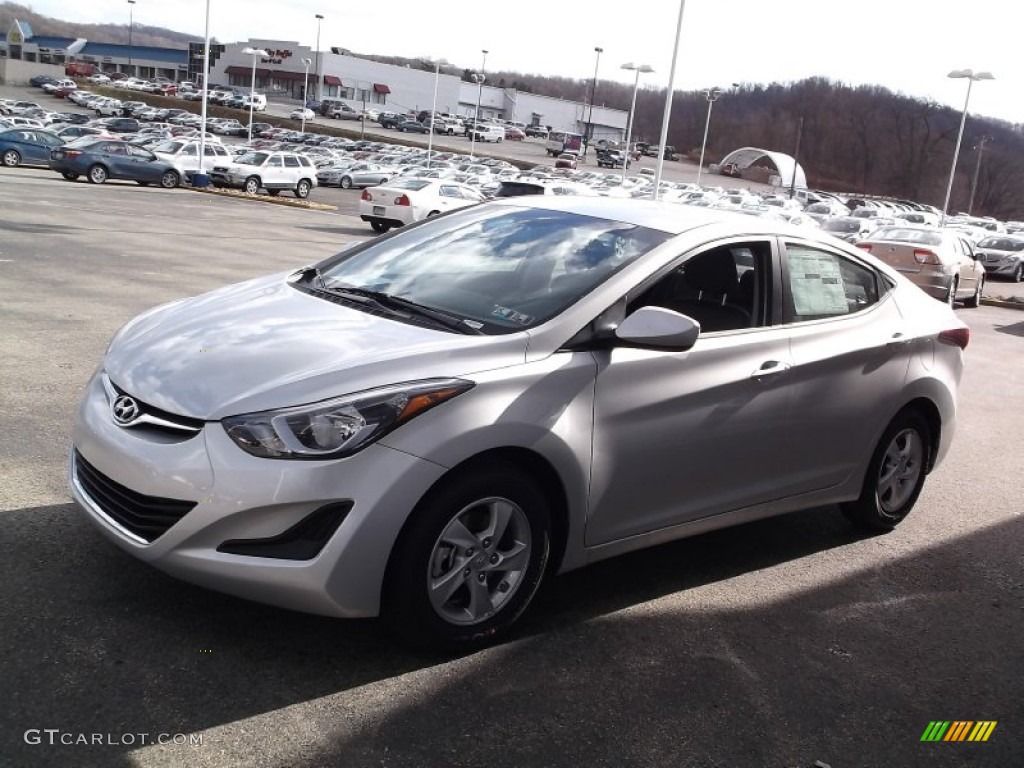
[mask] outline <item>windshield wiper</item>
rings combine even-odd
[[[379,291],[352,286],[342,285],[322,289],[328,292],[363,299],[369,299],[381,307],[392,312],[403,310],[408,313],[429,319],[441,326],[468,335],[482,335],[483,331],[468,324],[465,319],[455,314],[434,308],[424,306],[401,296]]]

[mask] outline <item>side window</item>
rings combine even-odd
[[[154,159],[153,155],[145,149],[128,144],[127,148],[129,155],[135,157],[148,160]]]
[[[786,285],[786,323],[821,319],[856,313],[879,302],[878,277],[874,270],[836,253],[798,244],[786,243],[787,278]]]
[[[198,150],[197,145],[193,144],[189,144],[182,149],[181,154],[187,156],[198,156]]]
[[[301,165],[307,168],[312,167],[312,164],[308,157],[303,156],[299,156],[298,160]]]
[[[294,156],[284,156],[284,163],[286,167],[299,167],[298,159]]]
[[[449,185],[442,185],[439,190],[440,196],[451,197],[459,197],[457,188]]]
[[[105,145],[105,151],[109,154],[122,156],[127,155],[126,146],[123,142],[110,142]]]
[[[636,297],[630,297],[627,314],[642,306],[659,306],[690,316],[701,325],[702,332],[709,333],[768,325],[771,269],[771,243],[765,240],[723,244],[695,253]]]
[[[269,162],[267,164],[268,166],[278,168],[283,167],[283,162],[281,156],[275,156],[270,158]]]

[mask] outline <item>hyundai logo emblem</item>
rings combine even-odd
[[[120,395],[114,402],[112,408],[112,415],[115,423],[124,426],[130,424],[139,416],[140,410],[138,403],[131,397],[126,395]]]

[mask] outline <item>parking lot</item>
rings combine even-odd
[[[179,190],[141,189],[132,184],[69,184],[51,172],[5,168],[0,176],[0,338],[5,359],[0,375],[4,440],[0,450],[0,575],[0,675],[8,702],[0,721],[0,764],[16,766],[582,766],[886,766],[1015,766],[1024,758],[1020,672],[1024,665],[1024,535],[1020,501],[1024,312],[992,307],[957,311],[971,327],[956,440],[907,522],[886,537],[856,535],[835,508],[816,509],[631,554],[552,580],[511,642],[458,659],[426,655],[399,648],[375,621],[336,621],[253,604],[178,582],[134,560],[103,539],[70,501],[64,477],[72,416],[84,386],[118,326],[152,305],[319,260],[371,231],[353,216],[291,209]],[[932,720],[996,720],[998,725],[987,743],[920,743]],[[184,734],[186,744],[152,744],[159,734]]]

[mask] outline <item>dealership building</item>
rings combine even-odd
[[[273,101],[301,101],[307,92],[310,98],[341,98],[356,108],[370,107],[402,113],[431,109],[436,75],[431,67],[424,69],[382,63],[354,56],[343,49],[331,48],[318,52],[296,42],[262,39],[211,47],[211,83],[249,89],[255,64],[256,89]],[[84,39],[35,35],[29,24],[15,20],[0,41],[0,82],[19,84],[38,74],[62,74],[62,68],[73,61],[86,62],[107,73],[119,72],[142,78],[164,77],[176,81],[196,78],[202,69],[202,43],[180,49],[100,43]],[[442,72],[437,78],[437,110],[469,117],[478,110],[482,118],[496,118],[582,134],[590,122],[594,139],[623,139],[629,112],[534,94],[487,83],[464,82],[460,76]],[[249,48],[265,51],[269,55],[257,57],[243,52]]]

